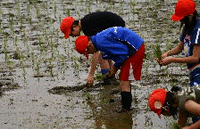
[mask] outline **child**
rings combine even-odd
[[[193,124],[189,126],[185,126],[186,122],[188,117],[195,116],[200,116],[200,84],[199,86],[191,87],[193,88],[190,87],[185,91],[178,87],[174,87],[170,90],[172,91],[167,91],[164,89],[160,88],[155,90],[150,94],[148,102],[149,104],[150,109],[156,113],[160,117],[161,113],[162,114],[166,116],[170,116],[172,115],[176,120],[177,114],[178,111],[179,113],[179,118],[178,123],[183,127],[185,127],[182,129],[190,129],[188,128],[195,129],[199,129],[200,127],[200,120],[195,121],[194,124]]]
[[[195,3],[193,0],[179,0],[175,7],[175,14],[170,18],[174,21],[179,21],[181,22],[181,26],[184,25],[183,31],[180,37],[180,41],[178,45],[174,48],[168,51],[161,56],[163,58],[157,60],[159,64],[163,65],[167,65],[171,63],[187,63],[187,66],[190,72],[190,86],[194,86],[200,84],[200,19],[198,18],[198,14],[195,8],[196,8]],[[182,50],[186,50],[186,57],[173,57],[170,55],[175,55],[180,53]]]
[[[88,54],[93,54],[97,51],[100,51],[104,59],[110,59],[114,61],[115,63],[111,68],[110,73],[109,71],[108,77],[112,76],[116,73],[118,69],[121,69],[120,80],[119,90],[121,91],[122,105],[122,110],[130,110],[131,107],[132,97],[130,85],[131,76],[134,76],[135,80],[140,80],[141,72],[145,50],[144,43],[143,39],[140,37],[133,31],[127,28],[119,27],[111,27],[95,35],[90,37],[84,36],[80,36],[76,39],[75,43],[75,47],[78,52],[87,56],[88,58]],[[133,73],[130,73],[132,69]]]
[[[125,27],[125,22],[121,17],[116,14],[111,12],[104,11],[102,12],[96,12],[90,13],[86,15],[81,19],[80,20],[76,20],[72,17],[67,17],[62,20],[60,28],[63,33],[65,38],[69,38],[69,36],[79,36],[81,31],[85,34],[83,35],[91,36],[106,29],[110,27],[119,26]],[[102,74],[104,75],[108,73],[111,65],[113,64],[113,62],[109,60],[103,60],[99,52],[96,52],[93,56],[92,58],[90,70],[87,79],[87,84],[93,84],[94,80],[94,75],[96,68],[98,62],[100,65]],[[106,80],[109,81],[109,79]]]

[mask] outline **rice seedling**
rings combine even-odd
[[[35,65],[35,54],[36,53],[32,52],[31,51],[30,56],[33,68]]]
[[[157,59],[161,59],[162,52],[160,46],[159,42],[158,44],[157,42],[156,44],[153,48],[154,57]]]
[[[150,64],[149,63],[145,63],[145,65],[143,65],[143,68],[145,72],[144,73],[146,74],[144,75],[148,77],[149,75],[149,68]]]
[[[56,15],[57,11],[57,6],[54,1],[54,9],[53,7],[54,13],[54,17],[58,16]]]
[[[13,16],[9,15],[9,27],[12,33],[13,35],[14,33],[14,23]]]
[[[73,60],[72,66],[75,70],[79,70],[80,68],[80,62],[79,62],[77,57],[73,56],[71,58],[72,62]]]
[[[92,97],[92,95],[88,93],[85,93],[85,96],[86,100],[90,100]]]
[[[11,57],[11,55],[9,55],[10,51],[9,53],[8,46],[8,42],[9,40],[7,35],[4,35],[3,40],[2,49],[3,47],[2,52],[4,55],[4,60],[6,64],[6,66],[10,69],[14,68],[13,67],[13,63],[14,62],[10,61]]]
[[[59,35],[60,30],[59,29],[55,29],[55,38],[56,36],[58,41]]]
[[[20,65],[22,69],[22,74],[24,82],[26,82],[26,75],[27,73],[25,67],[26,69],[26,66],[25,61],[20,61]]]
[[[41,68],[41,63],[40,59],[37,59],[35,62],[34,70],[37,72],[35,74],[34,77],[42,77],[40,70]]]
[[[48,6],[47,3],[48,2],[43,1],[42,4],[42,6],[46,11]]]
[[[20,10],[21,3],[19,2],[17,2],[17,15],[19,20],[21,17],[21,8]]]
[[[3,15],[3,9],[0,9],[0,16],[2,19]],[[3,21],[1,20],[0,20],[1,22]]]
[[[54,63],[55,58],[52,57],[48,59],[48,63],[47,68],[51,76],[54,77],[53,70],[54,66],[53,61]]]
[[[28,4],[26,6],[27,16],[28,14],[28,19],[30,26],[32,23],[32,15],[30,7],[31,8],[30,6],[32,5]]]
[[[70,16],[70,9],[66,9],[66,12],[67,16]]]
[[[40,51],[42,55],[47,55],[47,51],[48,49],[42,40],[42,38],[38,36],[38,43]]]
[[[17,47],[15,52],[13,58],[20,61],[20,68],[22,68],[22,74],[24,81],[26,81],[26,77],[25,77],[27,73],[26,72],[26,68],[25,70],[26,66],[26,59],[25,55],[21,52],[19,48]]]
[[[54,48],[57,48],[57,45],[54,43],[52,37],[49,45],[50,45],[51,54],[52,56],[50,57],[54,57],[55,53]]]
[[[30,13],[30,4],[26,4],[26,10],[29,15]]]
[[[66,55],[69,56],[69,51],[70,49],[69,44],[66,40],[63,44],[64,46],[63,47]]]
[[[24,61],[25,57],[22,53],[19,48],[16,48],[14,55],[14,59],[15,59],[19,60]]]
[[[170,126],[172,126],[169,128],[176,129],[182,129],[182,128],[177,122],[173,122]]]
[[[87,4],[86,5],[86,12],[91,12],[91,7],[92,1],[90,1],[86,0]]]
[[[6,35],[4,35],[3,40],[3,44],[2,49],[3,47],[2,53],[4,53],[5,57],[4,58],[5,62],[7,62],[9,58],[8,53],[8,36]]]
[[[29,24],[32,25],[32,14],[30,13],[28,17]]]
[[[18,39],[16,35],[14,37],[14,46],[17,47],[18,46],[17,43]]]
[[[61,23],[62,19],[61,15],[60,17],[59,15],[59,23]]]
[[[36,5],[36,11],[37,17],[40,22],[41,19],[41,11],[39,5]]]
[[[98,73],[96,74],[95,75],[94,79],[98,81],[100,81],[104,79],[105,77],[106,76],[99,73]]]

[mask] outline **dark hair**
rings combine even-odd
[[[190,35],[191,34],[193,29],[196,24],[198,16],[199,16],[196,10],[195,11],[193,14],[192,20],[191,23],[188,16],[186,16],[180,21],[182,21],[180,26],[182,29],[183,24],[185,24],[184,29],[183,27],[183,32],[186,34]]]
[[[178,91],[182,91],[182,88],[177,86],[173,86],[170,91],[173,92],[178,93]]]
[[[169,110],[169,111],[175,120],[176,118],[177,120],[177,116],[178,108],[176,104],[177,104],[177,97],[175,93],[171,91],[168,91],[166,97],[165,103],[164,103],[163,107],[167,107]]]
[[[73,25],[77,25],[78,27],[79,21],[80,20],[75,20],[72,25],[71,27],[71,31],[73,31]]]
[[[75,20],[73,23],[73,25],[78,25],[79,24],[79,20]]]

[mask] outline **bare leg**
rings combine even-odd
[[[122,91],[131,92],[130,83],[130,81],[121,81],[119,87],[119,91]]]

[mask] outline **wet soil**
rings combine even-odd
[[[183,87],[187,87],[189,82],[188,73],[185,64],[172,64],[160,67],[155,60],[153,49],[156,43],[160,44],[162,53],[176,45],[180,34],[179,23],[171,21],[170,18],[174,11],[175,0],[95,0],[91,1],[87,0],[55,0],[0,0],[0,7],[0,83],[0,127],[3,129],[43,129],[50,128],[59,129],[63,128],[68,129],[101,129],[157,129],[172,128],[175,121],[174,119],[162,116],[160,120],[156,114],[150,111],[147,104],[148,96],[153,89],[160,87],[169,89],[174,85]],[[123,18],[126,22],[126,27],[130,28],[139,34],[145,40],[146,46],[146,57],[144,61],[141,81],[133,81],[131,84],[133,99],[132,106],[132,110],[128,112],[119,112],[121,108],[120,98],[120,94],[117,90],[118,81],[112,84],[103,85],[101,79],[95,80],[94,86],[88,86],[84,84],[87,77],[90,61],[77,53],[74,49],[74,42],[75,38],[65,39],[59,29],[60,25],[61,19],[67,16],[72,16],[76,19],[79,19],[90,12],[105,10],[115,12]],[[197,10],[200,8],[200,2],[196,0]],[[96,72],[96,76],[100,75],[99,67]],[[178,56],[184,56],[183,52]]]

